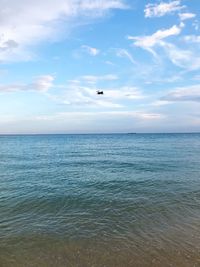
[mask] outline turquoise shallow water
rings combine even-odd
[[[47,135],[25,136],[0,136],[0,267],[21,266],[148,266],[200,266],[200,134],[118,134],[114,135]]]

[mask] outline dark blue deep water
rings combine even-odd
[[[32,266],[36,267],[55,266],[105,267],[147,266],[200,266],[200,134],[113,134],[108,135],[54,135],[0,136],[0,267],[7,267]]]

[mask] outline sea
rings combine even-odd
[[[123,134],[43,135],[0,135],[0,267],[152,267],[171,267],[200,267],[200,134],[196,133],[189,134]]]

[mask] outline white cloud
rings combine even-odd
[[[118,79],[119,78],[115,75],[113,74],[110,74],[106,75],[99,76],[89,75],[85,75],[80,77],[80,79],[90,84],[95,84],[100,81],[113,81]]]
[[[128,36],[128,39],[134,41],[133,45],[140,47],[149,51],[155,55],[157,55],[156,54],[152,48],[157,45],[162,43],[161,41],[166,38],[172,36],[178,35],[181,33],[182,25],[178,27],[179,26],[175,25],[171,27],[171,28],[163,30],[159,30],[153,34],[148,36],[139,36],[133,37],[135,36]]]
[[[52,89],[53,85],[54,77],[50,75],[43,75],[36,78],[35,78],[33,82],[28,84],[20,83],[15,84],[15,83],[12,84],[0,85],[0,92],[6,92],[23,91],[32,91],[47,92],[51,87]]]
[[[194,18],[196,17],[196,14],[192,13],[180,13],[179,16],[181,21],[182,21]]]
[[[181,68],[185,69],[189,71],[196,70],[200,68],[200,58],[198,55],[198,53],[196,53],[191,50],[187,50],[181,49],[172,44],[164,42],[161,43],[163,44],[161,44],[165,51],[167,55],[173,64]]]
[[[32,84],[33,91],[34,90],[40,91],[43,92],[47,92],[51,87],[52,89],[53,85],[54,77],[50,75],[45,75],[38,77]]]
[[[167,14],[170,14],[176,12],[174,11],[179,11],[185,7],[183,6],[181,6],[181,1],[179,0],[175,1],[165,2],[162,2],[158,4],[147,4],[144,11],[145,15],[145,17],[150,17],[148,18],[155,17],[161,17]]]
[[[112,9],[123,9],[127,8],[123,0],[60,0],[56,1],[52,0],[42,0],[44,1],[36,0],[22,0],[18,1],[12,0],[0,0],[0,7],[1,5],[0,15],[1,19],[0,24],[0,61],[10,61],[23,59],[24,60],[28,60],[33,57],[30,51],[30,47],[42,41],[47,40],[49,41],[61,38],[61,32],[69,32],[72,26],[80,25],[83,17],[86,20],[93,19],[98,16],[103,16],[108,11]]]
[[[200,43],[200,37],[197,35],[190,35],[180,38],[186,42],[181,44],[184,45],[184,48],[177,46],[176,44],[170,43],[165,40],[169,37],[179,35],[185,25],[181,22],[179,26],[175,25],[168,29],[164,30],[159,30],[151,35],[147,36],[129,36],[128,39],[133,40],[133,45],[137,46],[150,52],[155,58],[159,60],[167,56],[170,61],[175,65],[179,67],[188,71],[191,71],[200,69],[200,61],[199,48],[198,44]],[[198,45],[192,45],[192,43],[196,43]]]
[[[144,98],[144,97],[140,91],[135,87],[122,87],[118,89],[110,89],[106,90],[105,95],[107,97],[111,99],[116,99],[120,100],[127,99],[139,99]]]
[[[195,20],[192,25],[193,25],[194,28],[197,32],[199,29],[199,21],[197,20]]]
[[[145,112],[147,113],[142,112],[138,112],[138,113],[133,114],[134,117],[140,119],[148,121],[149,120],[160,120],[165,118],[165,115],[158,113],[149,113]]]
[[[200,43],[200,36],[198,35],[187,35],[189,36],[185,36],[184,39],[185,41],[195,43]]]
[[[131,54],[125,49],[116,49],[116,53],[118,57],[122,57],[126,58],[131,61],[131,63],[135,64],[136,63]]]
[[[200,81],[200,75],[195,75],[193,78],[193,80],[198,81]]]
[[[152,104],[151,102],[151,106],[159,107],[162,106],[166,105],[171,104],[171,101],[163,100],[158,100],[154,101]]]
[[[66,89],[61,97],[56,97],[55,99],[58,103],[67,105],[71,106],[75,106],[79,108],[81,108],[86,107],[86,106],[95,108],[99,107],[112,108],[121,108],[122,106],[121,104],[114,101],[110,98],[109,97],[99,96],[96,94],[96,90],[95,88],[93,89],[88,87],[82,86],[77,86],[69,85]]]
[[[194,85],[185,87],[177,88],[165,96],[161,98],[161,101],[176,102],[196,102],[200,102],[200,84],[196,84],[198,85]]]
[[[108,60],[104,62],[106,63],[106,64],[111,66],[115,66],[116,65],[112,62]]]
[[[82,45],[82,49],[88,53],[89,55],[94,56],[98,55],[100,52],[101,51],[96,48],[85,45]]]
[[[61,102],[60,103],[71,106],[75,106],[80,108],[87,107],[85,106],[92,108],[101,108],[116,109],[124,107],[121,104],[115,103],[111,101],[99,99],[95,99],[91,97],[86,96],[83,94],[78,93],[80,92],[75,92],[74,95],[74,99],[68,100],[68,97],[66,97],[66,100],[64,100]]]
[[[88,0],[80,1],[80,0],[75,2],[79,3],[78,4],[79,9],[88,11],[95,10],[100,10],[117,9],[126,9],[128,6],[123,2],[125,1],[117,0],[106,0],[108,1],[100,0]]]
[[[45,93],[46,97],[55,102],[62,104],[71,106],[75,106],[79,108],[87,107],[91,107],[95,108],[99,107],[112,108],[120,108],[124,106],[123,101],[128,100],[130,101],[140,99],[144,97],[138,88],[134,87],[123,87],[111,89],[109,88],[104,88],[104,95],[98,96],[96,92],[99,88],[97,83],[101,81],[112,81],[118,78],[117,76],[109,74],[111,75],[97,76],[82,76],[76,80],[71,80],[66,84],[57,85],[53,83],[54,77],[50,75],[44,75],[37,77],[30,83],[17,83],[0,85],[0,92],[4,93],[8,92],[12,92],[23,91],[23,92],[34,91]],[[52,87],[53,91],[49,91]]]
[[[54,115],[47,115],[39,116],[35,117],[35,120],[46,121],[51,121],[67,119],[78,120],[90,119],[94,118],[96,120],[97,115],[99,119],[99,120],[103,118],[103,120],[109,119],[109,118],[113,119],[114,117],[119,119],[126,117],[132,118],[134,119],[146,121],[153,120],[157,120],[164,119],[165,115],[158,113],[150,113],[142,111],[103,111],[99,112],[66,112],[58,113]]]
[[[66,90],[64,96],[62,96],[59,100],[60,103],[63,103],[69,105],[73,105],[81,107],[81,106],[100,107],[115,108],[119,108],[123,107],[123,100],[129,100],[127,99],[133,100],[140,99],[143,97],[141,93],[138,89],[132,88],[127,88],[109,89],[105,89],[104,91],[104,95],[100,96],[96,94],[96,89],[94,88],[86,87],[82,86],[78,86],[72,87],[74,86],[66,88]]]
[[[104,95],[97,95],[96,91],[100,88],[98,86],[96,83],[106,78],[112,79],[116,77],[100,76],[98,77],[94,76],[85,77],[81,77],[80,80],[71,81],[65,86],[63,85],[58,87],[62,90],[61,94],[48,94],[48,97],[59,104],[63,104],[71,106],[76,106],[79,108],[88,107],[99,108],[97,107],[116,108],[122,108],[127,100],[128,101],[138,100],[139,99],[144,98],[144,96],[138,88],[134,87],[129,87],[109,88],[109,87],[101,89],[104,91]],[[93,83],[88,83],[88,79],[91,80],[91,78],[95,78]],[[84,78],[88,78],[85,80],[84,82]]]

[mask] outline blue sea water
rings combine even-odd
[[[29,266],[41,267],[46,266],[116,266],[200,266],[200,134],[104,134],[99,135],[36,135],[0,136],[0,267]]]

